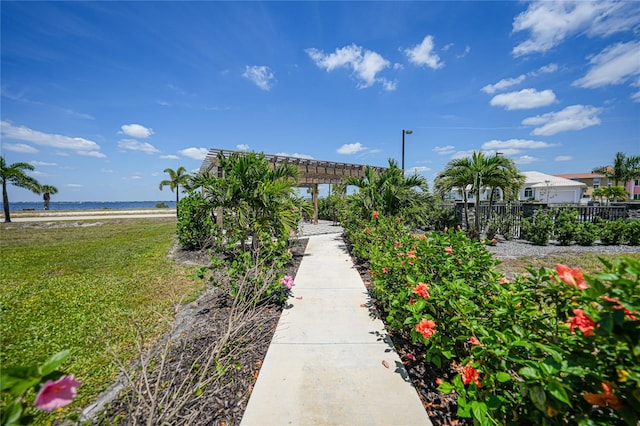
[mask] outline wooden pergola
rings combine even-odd
[[[264,154],[264,158],[275,167],[281,164],[294,164],[298,167],[299,173],[298,187],[309,187],[313,188],[312,200],[314,208],[313,222],[317,224],[318,218],[318,184],[340,184],[348,177],[364,177],[365,165],[335,162],[280,155]],[[239,151],[227,150],[212,148],[207,154],[199,170],[201,172],[211,172],[222,177],[222,172],[217,155],[221,154],[226,157],[235,154],[242,154],[245,152]],[[387,168],[371,166],[378,174]]]

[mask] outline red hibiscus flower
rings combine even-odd
[[[612,392],[610,384],[606,382],[602,382],[602,387],[604,392],[599,394],[591,393],[584,393],[583,397],[588,403],[596,406],[605,407],[609,407],[616,410],[622,408],[623,404],[617,396]]]
[[[435,331],[436,325],[434,321],[423,318],[416,326],[415,329],[417,332],[421,333],[424,338],[428,338],[435,334]]]
[[[477,387],[481,387],[481,383],[479,379],[479,371],[475,368],[470,365],[472,364],[468,364],[468,365],[464,367],[462,378],[463,378],[463,383],[466,385],[470,384],[473,380]]]
[[[412,289],[412,293],[416,294],[426,299],[430,297],[428,292],[429,288],[427,284],[420,282]]]
[[[567,325],[570,329],[571,333],[575,333],[574,329],[577,328],[586,336],[590,336],[594,335],[594,330],[595,322],[589,317],[580,309],[574,309],[573,312],[574,316],[569,318]]]
[[[469,342],[473,345],[481,345],[480,341],[474,336],[471,336]]]
[[[561,264],[557,264],[556,271],[561,281],[568,285],[576,287],[581,290],[584,290],[589,287],[584,278],[582,271],[578,268],[571,268],[565,265]]]
[[[374,219],[377,219],[379,217],[379,213],[378,211],[374,211],[372,215]]]
[[[449,253],[450,254],[454,253],[453,252],[453,250],[451,246],[449,246],[445,248],[445,252]]]

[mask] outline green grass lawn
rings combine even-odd
[[[524,257],[515,259],[504,259],[497,269],[506,272],[523,273],[527,272],[527,267],[532,267],[537,270],[541,267],[549,269],[555,269],[556,264],[561,263],[569,266],[573,268],[577,267],[582,269],[587,274],[592,275],[603,272],[604,266],[598,258],[602,258],[613,263],[617,257],[628,257],[640,262],[640,253],[611,254],[591,253],[569,253],[561,255],[551,255],[539,258]]]
[[[41,361],[63,349],[71,349],[74,355],[60,368],[83,382],[73,407],[86,405],[111,383],[118,371],[107,351],[107,344],[111,345],[119,356],[128,360],[133,354],[137,326],[144,331],[148,339],[158,336],[168,327],[164,319],[173,317],[173,306],[185,297],[193,296],[204,283],[188,276],[196,269],[172,262],[167,255],[174,242],[176,219],[154,219],[144,220],[128,219],[116,221],[105,221],[102,225],[82,227],[30,228],[2,225],[0,240],[2,263],[0,275],[0,365],[23,365]]]

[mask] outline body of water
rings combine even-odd
[[[60,202],[50,201],[49,210],[96,210],[115,209],[152,209],[157,208],[158,204],[164,203],[168,208],[175,208],[175,201],[136,201],[102,202],[98,201],[76,202]],[[11,202],[10,200],[9,205],[12,212],[16,212],[26,210],[44,210],[44,202]],[[0,201],[0,209],[5,208]]]

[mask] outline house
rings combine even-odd
[[[579,204],[587,185],[584,183],[534,171],[530,171],[520,173],[525,176],[525,183],[518,195],[518,201],[537,201],[550,204]],[[461,201],[462,198],[458,190],[454,188],[445,199],[450,200]],[[467,198],[470,203],[474,203],[475,199],[471,185],[466,187],[467,193]],[[485,189],[480,195],[480,200],[485,201],[489,199],[491,189]],[[501,192],[498,188],[495,199],[498,200],[502,198]]]
[[[585,183],[535,171],[521,172],[525,177],[525,184],[518,195],[518,199],[522,201],[534,200],[549,204],[576,204],[580,202],[587,187]]]
[[[555,176],[564,178],[584,183],[588,186],[585,192],[585,197],[590,198],[592,197],[593,190],[600,187],[611,186],[614,184],[613,180],[603,175],[595,173],[574,173],[570,174],[559,174]],[[625,190],[629,193],[631,199],[640,200],[640,179],[635,179],[624,183]]]

